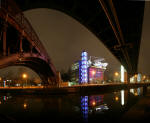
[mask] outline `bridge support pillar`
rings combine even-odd
[[[131,74],[127,73],[127,84],[131,83],[130,82]]]
[[[7,39],[6,40],[7,32],[7,26],[6,22],[4,22],[3,29],[3,56],[6,56],[7,54],[7,48],[6,50],[7,43],[6,45]]]

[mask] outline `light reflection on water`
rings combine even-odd
[[[63,121],[68,121],[72,120],[73,121],[77,121],[82,120],[80,121],[86,122],[108,120],[117,119],[121,118],[125,111],[129,109],[132,105],[130,104],[135,104],[138,99],[142,96],[142,90],[143,89],[139,88],[137,89],[123,90],[116,92],[102,94],[88,95],[84,96],[76,95],[49,95],[45,96],[35,95],[34,96],[30,95],[26,95],[22,96],[18,95],[13,95],[9,94],[5,95],[1,94],[0,97],[0,119],[3,119],[15,121],[22,121],[40,120],[45,121],[49,120],[50,121],[54,120]]]

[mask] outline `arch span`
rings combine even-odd
[[[39,56],[39,54],[24,53],[24,54],[20,56],[20,54],[16,53],[17,54],[13,54],[9,56],[1,58],[0,63],[0,68],[4,68],[10,66],[17,66],[15,65],[21,66],[25,66],[30,68],[37,73],[40,77],[44,85],[54,85],[58,84],[56,82],[56,76],[53,72],[51,64],[49,64],[45,61],[43,57]]]
[[[139,49],[141,40],[141,36],[143,19],[145,3],[144,1],[140,2],[136,1],[126,1],[114,0],[116,1],[108,0],[92,0],[94,1],[88,0],[84,1],[78,0],[51,0],[47,1],[37,0],[35,3],[34,0],[28,0],[24,1],[16,0],[17,3],[23,11],[38,8],[46,8],[55,9],[65,13],[79,21],[79,22],[85,26],[98,37],[111,52],[124,66],[129,73],[133,74],[137,72],[138,59],[139,55]]]

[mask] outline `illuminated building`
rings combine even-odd
[[[73,71],[72,74],[72,79],[70,80],[77,82],[81,83],[79,84],[94,83],[102,83],[104,80],[104,71],[105,71],[108,64],[108,63],[103,62],[104,60],[104,58],[94,57],[96,56],[89,56],[88,58],[88,53],[85,51],[84,50],[81,54],[81,59],[77,62],[76,62],[72,65],[71,70]]]

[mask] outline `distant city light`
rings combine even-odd
[[[141,80],[141,74],[138,73],[137,77],[137,81],[140,82]]]
[[[144,79],[147,77],[144,75],[143,78]]]
[[[3,81],[4,87],[5,89],[6,86],[6,81],[5,80]]]

